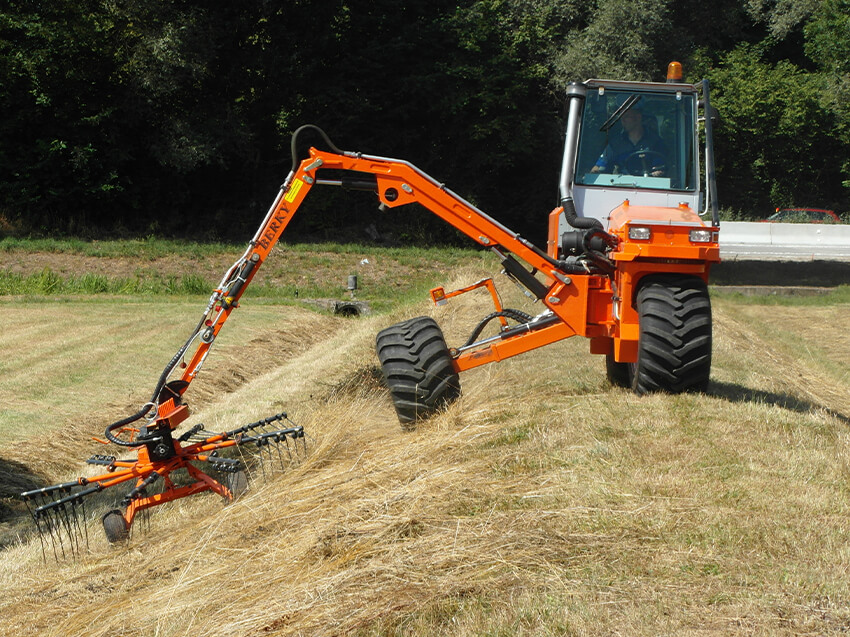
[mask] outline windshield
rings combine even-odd
[[[694,95],[681,92],[648,92],[607,89],[601,87],[588,92],[583,116],[574,183],[589,186],[690,191],[697,189],[697,168],[695,160],[694,133],[695,102]]]

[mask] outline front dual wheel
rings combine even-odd
[[[638,359],[636,363],[616,363],[611,355],[606,356],[606,369],[609,381],[614,385],[630,387],[638,394],[657,392],[679,393],[690,391],[705,391],[708,385],[711,363],[712,339],[712,321],[710,301],[706,284],[697,277],[682,275],[660,275],[646,280],[641,286],[636,299],[636,307],[639,317]]]

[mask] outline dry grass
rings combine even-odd
[[[412,432],[401,431],[385,392],[375,380],[374,335],[381,327],[419,312],[435,314],[451,339],[464,337],[475,319],[470,298],[441,310],[422,304],[402,315],[324,324],[298,314],[282,322],[304,336],[304,347],[277,358],[215,395],[194,416],[212,428],[233,426],[286,407],[312,438],[309,458],[299,466],[264,483],[256,482],[246,497],[225,508],[213,495],[184,500],[154,513],[148,533],[135,533],[128,547],[109,548],[93,523],[90,552],[74,562],[43,563],[37,540],[8,547],[2,555],[0,632],[7,635],[479,635],[838,634],[850,630],[850,533],[848,507],[850,397],[847,334],[814,326],[840,324],[847,307],[761,309],[725,301],[715,305],[715,365],[708,395],[638,397],[606,385],[602,361],[586,353],[587,343],[579,338],[464,374],[462,399]],[[223,370],[239,355],[236,347],[218,352]],[[461,272],[457,284],[477,279],[479,272]],[[28,438],[30,453],[38,452],[39,438]],[[97,396],[81,398],[90,408],[97,405]],[[21,396],[24,409],[39,401]]]

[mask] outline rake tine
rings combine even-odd
[[[73,537],[76,541],[77,552],[80,553],[80,545],[83,538],[83,534],[80,528],[79,518],[78,517],[76,500],[73,500],[70,504],[69,524]]]
[[[146,534],[149,533],[151,526],[151,511],[148,509],[143,509],[141,518],[142,526],[143,527],[142,532]]]
[[[38,532],[40,542],[43,561],[45,563],[47,562],[46,553],[46,534],[49,535],[49,530],[46,528],[42,528],[40,521],[36,521],[36,525]],[[51,548],[54,555],[54,559],[58,561],[56,554],[55,547],[51,538]]]
[[[304,438],[303,431],[296,433],[293,437],[293,445],[296,451],[296,453],[299,457],[306,458],[307,452],[306,443],[306,439]],[[301,444],[299,450],[299,440],[301,440]]]
[[[285,470],[285,467],[280,447],[281,447],[281,442],[279,437],[276,437],[274,441],[275,449],[277,453],[280,466],[282,471]],[[285,441],[285,434],[283,437]]]
[[[261,440],[254,440],[254,448],[255,446],[254,452],[255,458],[257,458],[260,463],[262,467],[265,467],[265,458],[263,452],[263,446]]]
[[[286,432],[293,440],[293,443],[297,456],[298,452],[298,439],[302,439],[304,455],[306,458],[306,441],[304,437],[304,431],[303,426],[298,425],[286,416],[287,422],[292,425],[292,428]],[[289,447],[288,440],[287,438],[287,447]]]
[[[43,515],[33,513],[33,517],[38,532],[42,550],[43,559],[46,563],[45,536],[50,534],[49,524],[42,520]],[[56,556],[55,543],[53,543],[51,535],[51,544],[55,560],[58,561],[58,557]]]
[[[147,509],[143,509],[139,512],[138,517],[139,525],[143,534],[147,534],[150,529],[150,511]],[[136,498],[142,498],[147,497],[147,488],[142,488],[136,493]]]
[[[50,512],[48,511],[44,513],[45,523],[50,539],[55,561],[59,562],[59,557],[57,551],[57,540],[56,536],[55,523]],[[64,547],[61,541],[61,536],[58,543],[64,560]]]
[[[54,508],[52,509],[48,509],[48,520],[50,520],[51,536],[58,540],[59,545],[61,552],[63,561],[66,559],[65,550],[63,539],[63,530],[60,516],[58,508]]]
[[[87,548],[91,545],[89,544],[88,527],[86,521],[88,518],[86,510],[85,502],[85,498],[80,498],[80,506],[82,510],[82,526],[84,530],[86,546]]]
[[[290,464],[294,463],[293,462],[293,458],[288,436],[284,435],[283,440],[284,440]]]
[[[75,535],[68,506],[63,504],[58,508],[62,515],[61,517],[62,521],[62,527],[65,533],[67,533],[70,553],[73,558],[78,553],[78,545],[75,546]]]
[[[41,526],[39,518],[33,515],[31,511],[30,511],[35,523],[40,542],[43,560],[46,563],[46,557],[44,537],[44,531]],[[29,504],[27,508],[29,509]]]
[[[259,464],[263,476],[263,480],[267,479],[265,467],[265,462],[262,453],[262,447],[258,440],[257,445],[257,456],[259,460]]]
[[[270,438],[265,438],[263,441],[263,446],[268,457],[270,471],[272,471],[273,463],[273,458],[271,446],[271,442],[272,442]]]
[[[307,452],[307,443],[306,436],[304,432],[303,428],[302,428],[299,433],[299,437],[302,441],[303,452],[304,452],[306,458]]]
[[[274,466],[274,454],[276,450],[279,457],[279,450],[277,450],[277,436],[270,436],[270,437],[266,439],[267,454],[268,452],[270,466]]]
[[[52,511],[49,509],[40,511],[36,510],[36,515],[43,519],[44,525],[48,535],[49,535],[55,560],[59,561],[59,556],[57,550],[56,523],[53,518]],[[62,545],[61,538],[59,538],[59,548],[64,558],[64,546]]]
[[[300,451],[298,441],[299,437],[303,436],[302,430],[298,429],[292,431],[289,436],[292,440],[292,446],[294,449],[296,459],[300,459],[302,455]],[[289,448],[289,439],[287,439],[287,445]]]
[[[282,456],[280,449],[280,441],[278,436],[274,436],[270,441],[269,453],[271,457],[276,454],[278,463],[280,467],[280,471],[286,470],[285,469]]]

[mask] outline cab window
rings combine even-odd
[[[697,169],[695,153],[695,104],[693,95],[682,93],[634,92],[599,88],[588,92],[584,110],[575,176],[575,183],[588,186],[615,187],[663,190],[695,191],[697,187]]]

